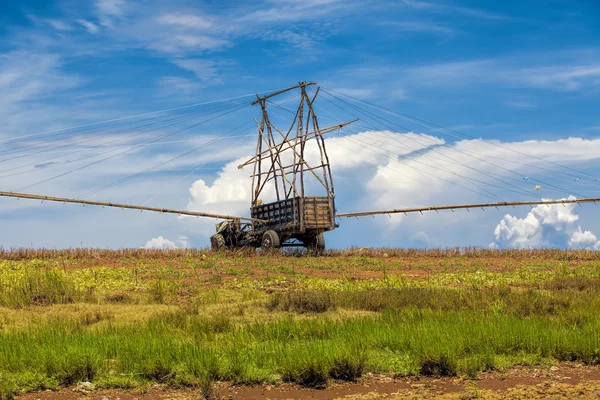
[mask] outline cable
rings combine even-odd
[[[78,197],[77,199],[82,199],[88,196],[96,194],[110,188],[114,187],[130,180],[145,173],[153,170],[159,167],[170,163],[176,160],[184,157],[203,148],[207,147],[224,138],[217,138],[208,142],[204,145],[190,150],[168,160],[128,176],[110,184],[108,184],[97,189],[88,192]],[[244,138],[250,136],[247,135],[242,137]]]
[[[178,180],[170,185],[169,187],[172,187],[184,180],[188,177],[193,174],[200,169],[204,168],[208,164],[216,159],[217,156],[221,155],[224,152],[222,151],[218,153],[216,153],[207,161],[194,169],[183,177]],[[149,203],[156,198],[158,197],[163,193],[157,193],[157,194],[150,198],[145,202],[142,204],[143,206]],[[247,135],[240,137],[240,139],[234,143],[233,142],[232,147],[238,144],[239,143],[245,138],[254,135]]]
[[[149,127],[153,125],[157,127],[154,129],[139,131],[139,129],[134,130],[132,134],[119,137],[117,139],[104,143],[106,144],[110,144],[122,141],[152,132],[156,130],[165,128],[176,124],[185,121],[197,118],[200,115],[189,115],[182,119],[181,117],[173,119],[169,121],[164,121],[157,123],[149,124],[140,128]],[[7,169],[0,171],[2,174],[23,168],[36,165],[82,152],[89,151],[85,148],[70,151],[66,154],[55,156],[34,162]],[[27,171],[15,174],[1,175],[0,178],[4,177],[17,175],[29,172],[34,172],[32,171]],[[89,157],[88,156],[70,162],[75,162]],[[12,159],[6,159],[0,161],[1,162],[7,161]],[[60,146],[56,148],[67,147],[65,146]]]
[[[395,112],[384,107],[373,104],[339,92],[321,87],[321,88],[327,92],[332,92],[370,106],[374,108],[379,109],[387,113],[432,129],[441,130],[459,135],[459,137],[465,137],[473,140],[477,140],[493,146],[502,148],[518,154],[533,158],[539,161],[546,162],[553,165],[570,170],[579,174],[583,174],[592,177],[596,182],[600,179],[596,176],[549,160],[519,151],[503,145],[491,142],[448,128],[414,117],[412,117],[406,114]]]
[[[182,106],[145,113],[112,119],[86,124],[39,133],[32,134],[6,139],[0,140],[0,143],[13,142],[25,138],[35,137],[57,132],[63,132],[69,130],[112,122],[124,120],[167,112],[211,104],[229,101],[264,93],[278,91],[283,89],[272,90],[262,91],[254,93],[222,99],[211,101]]]
[[[515,174],[521,177],[522,175],[512,170],[478,157],[476,157],[466,152],[460,150],[454,147],[451,147],[446,144],[441,144],[443,146],[468,156],[477,160],[501,169],[513,174]],[[360,109],[329,93],[328,94],[360,112],[368,116],[370,115],[372,119],[378,118],[393,124],[394,123],[384,118],[375,116],[367,111]],[[547,182],[537,179],[531,181],[540,183],[546,187],[550,187],[566,193],[572,193],[581,197],[587,197],[581,194],[566,190],[557,186],[551,184]],[[493,178],[491,175],[473,168],[465,164],[459,163],[466,167]],[[435,149],[431,149],[431,151],[456,161],[450,157],[439,152]],[[496,178],[494,178],[515,188],[516,186]],[[409,137],[410,140],[417,141],[414,139]],[[403,130],[408,128],[402,127]],[[388,129],[392,129],[388,125]]]
[[[479,189],[490,194],[484,194],[473,190],[469,188],[435,175],[421,170],[415,167],[408,164],[403,164],[410,168],[420,172],[420,173],[428,175],[456,186],[460,187],[464,189],[486,197],[496,200],[500,198],[498,196],[482,188]],[[392,168],[388,165],[387,167],[391,170],[402,175],[402,176],[409,177],[404,174]],[[382,154],[380,151],[376,151],[369,147],[366,149]],[[356,141],[345,136],[346,139],[356,143]],[[399,160],[386,156],[391,160],[395,161],[399,161]],[[363,144],[369,145],[370,144],[363,141]],[[355,151],[349,148],[347,148],[351,151]],[[424,164],[428,167],[432,166]],[[340,135],[336,131],[336,134]],[[419,161],[413,160],[413,161],[417,162]],[[376,149],[379,150],[379,148]]]
[[[202,115],[206,110],[201,111],[193,111],[192,114],[185,115],[185,114],[162,121],[148,123],[134,128],[134,132],[141,129],[165,123],[169,123],[173,121],[178,122],[190,119],[198,115]],[[52,147],[52,144],[46,144],[45,146],[41,146],[42,150],[32,153],[34,154],[45,153],[47,148],[51,148],[47,151],[50,151],[67,147],[75,143],[84,142],[93,138],[104,138],[104,133],[90,137],[82,137],[66,144]],[[210,112],[206,115],[228,108],[221,105],[214,109],[210,109]],[[111,126],[98,129],[96,132],[100,132],[113,129],[119,127],[119,125],[115,126]],[[0,160],[0,163],[24,157],[22,156],[13,156],[13,157]],[[30,148],[29,144],[24,146],[18,147],[16,149],[25,148]],[[153,119],[165,118],[170,116],[161,116],[159,117],[154,117]],[[73,139],[72,138],[66,138],[52,139],[57,140]],[[5,152],[15,151],[15,148],[14,148]],[[233,103],[237,105],[241,103]],[[126,126],[128,123],[122,125]]]
[[[156,129],[147,130],[132,134],[124,137],[120,137],[107,143],[113,143],[139,136],[156,130],[165,128],[183,121],[179,119],[172,124],[172,120],[167,124],[163,121],[157,125],[155,123],[147,126],[155,125]],[[22,168],[29,166],[33,166],[53,159],[60,158],[87,150],[76,150],[64,155],[50,158],[42,161],[38,161],[34,163],[28,164],[2,171],[3,172],[7,172]],[[57,163],[42,169],[36,169],[25,171],[9,174],[0,175],[0,178],[15,176],[38,171],[44,170],[65,164]],[[67,162],[72,163],[90,158],[90,156],[86,156],[73,160]],[[92,156],[95,157],[112,152],[112,149]],[[194,119],[202,115],[192,115],[190,119],[189,115],[185,120]],[[137,145],[135,143],[128,145],[129,147]],[[140,146],[146,146],[149,144],[140,144]],[[209,116],[215,112],[212,112],[208,114]],[[222,112],[222,108],[218,110]]]
[[[98,193],[104,190],[122,183],[134,178],[144,173],[155,169],[159,167],[181,158],[185,156],[201,149],[209,146],[217,142],[217,141],[232,137],[236,138],[240,136],[226,136],[237,131],[244,127],[250,123],[249,121],[237,127],[216,138],[212,139],[198,147],[194,148],[166,161],[138,172],[122,179],[118,181],[104,186],[98,189],[93,190],[78,197],[80,199],[88,196],[94,194]]]
[[[504,189],[488,182],[481,181],[474,178],[466,177],[448,169],[444,166],[439,164],[435,160],[431,159],[432,161],[444,170],[460,178],[467,180],[470,184],[474,186],[480,190],[492,196],[496,199],[502,200],[500,197],[484,188],[473,182],[477,182],[498,188]],[[391,151],[383,150],[389,153],[394,155],[394,161],[400,161],[396,158],[401,157],[407,159],[415,163],[421,164],[429,168],[435,168],[433,166],[417,160],[407,155],[398,154],[390,152]],[[417,152],[425,158],[430,159],[430,158],[420,152],[419,150],[410,148],[405,145],[405,147],[411,152]],[[383,134],[396,140],[396,138],[387,134],[386,132],[382,132]],[[410,164],[402,163],[409,167],[414,169],[414,167],[409,165]],[[369,123],[373,129],[377,130],[377,127],[375,127]],[[363,143],[370,145],[367,141],[360,141]],[[419,169],[415,169],[422,173],[427,173]],[[333,115],[323,109],[324,111],[333,116]],[[443,179],[438,177],[434,175],[437,179]],[[322,97],[325,100],[329,102],[326,98]],[[331,103],[338,107],[335,103]],[[517,187],[518,190],[523,190],[521,189]],[[357,141],[361,139],[356,138]],[[529,195],[526,191],[525,193]]]
[[[64,173],[37,182],[23,187],[14,191],[22,191],[38,185],[78,171],[88,167],[99,163],[115,157],[129,152],[138,148],[138,145],[132,149],[126,150],[113,155],[91,163],[85,165],[76,169],[68,171]],[[195,127],[220,117],[231,113],[237,111],[246,106],[245,104],[244,106],[238,107],[224,113],[220,114],[215,117],[210,118],[172,133],[164,135],[150,141],[149,143],[152,143],[164,138],[169,137],[184,131]]]

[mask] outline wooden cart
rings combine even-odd
[[[330,231],[336,228],[335,196],[330,164],[325,145],[324,134],[340,129],[353,121],[321,129],[313,106],[319,91],[318,87],[310,97],[307,88],[316,84],[304,82],[290,88],[259,98],[252,103],[261,105],[262,115],[260,123],[257,122],[258,138],[255,156],[237,167],[253,166],[251,211],[252,223],[243,223],[238,220],[229,220],[217,224],[217,233],[211,237],[212,249],[243,247],[247,246],[269,248],[275,248],[289,246],[303,246],[321,250],[325,248],[324,232]],[[292,90],[300,90],[300,100],[291,126],[283,131],[272,125],[267,109],[268,99]],[[319,189],[324,194],[320,196],[305,196],[306,186]],[[310,165],[305,156],[310,153],[319,157],[318,165]],[[265,193],[277,199],[264,205],[260,199]]]

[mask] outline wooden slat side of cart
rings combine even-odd
[[[329,197],[321,196],[319,197],[306,197],[302,198],[298,197],[260,205],[251,208],[251,214],[252,218],[270,221],[271,222],[256,222],[252,224],[255,231],[259,231],[267,229],[272,229],[284,235],[314,235],[335,229],[335,212],[333,199]]]

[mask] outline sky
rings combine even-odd
[[[600,197],[600,113],[600,3],[594,0],[466,1],[423,0],[369,1],[339,0],[188,1],[114,0],[23,0],[0,2],[0,189],[52,195],[241,215],[249,215],[251,171],[236,166],[254,153],[259,108],[249,105],[256,93],[266,93],[304,81],[315,81],[323,88],[314,104],[324,126],[358,117],[360,121],[326,138],[336,189],[337,212],[491,201]],[[600,249],[600,214],[594,205],[477,210],[341,220],[339,229],[326,234],[327,247],[440,247],[473,246],[500,248],[560,247]],[[22,247],[68,248],[73,247],[205,247],[217,221],[133,211],[87,207],[2,198],[0,202],[0,245],[5,248]],[[288,93],[274,101],[273,119],[283,127],[298,99]]]

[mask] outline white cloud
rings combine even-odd
[[[335,92],[338,92],[347,96],[363,99],[367,99],[372,98],[376,96],[375,90],[366,88],[335,88]]]
[[[160,91],[166,95],[175,95],[179,96],[186,95],[194,95],[195,99],[200,90],[205,86],[200,83],[193,80],[180,77],[172,76],[164,77],[157,80],[156,85],[159,87]]]
[[[170,36],[161,34],[161,36],[149,41],[148,47],[162,52],[175,54],[194,53],[199,53],[208,50],[216,49],[227,46],[229,42],[228,40],[212,36],[200,34],[178,34]]]
[[[588,249],[593,248],[600,251],[600,242],[595,234],[590,231],[582,231],[582,229],[579,225],[576,230],[571,237],[568,242],[568,246],[572,248],[584,248]]]
[[[525,248],[552,247],[584,249],[599,249],[600,245],[597,236],[590,231],[585,231],[577,224],[579,217],[575,212],[577,204],[568,204],[564,205],[540,205],[533,208],[525,218],[517,218],[507,213],[494,230],[495,240],[491,246],[498,248]],[[575,199],[571,195],[569,199]]]
[[[64,22],[59,20],[47,20],[48,24],[49,24],[55,29],[61,31],[68,31],[73,29],[73,28]]]
[[[446,36],[454,36],[457,32],[455,29],[445,26],[436,23],[432,21],[392,21],[384,24],[391,27],[400,32],[421,33],[431,33],[438,34]]]
[[[200,29],[205,29],[209,28],[213,25],[211,21],[207,18],[202,16],[193,14],[173,13],[168,13],[170,14],[165,14],[158,17],[158,22],[162,24],[171,25],[175,25],[187,28]]]
[[[260,24],[278,22],[286,22],[302,20],[312,20],[324,17],[332,13],[337,12],[347,11],[358,3],[352,1],[330,0],[317,0],[303,1],[290,0],[286,1],[271,2],[275,6],[261,8],[238,17],[237,22]]]
[[[203,82],[214,83],[222,83],[222,79],[220,77],[218,73],[218,64],[213,61],[205,59],[174,59],[172,62],[179,67],[194,73],[199,80]]]
[[[62,71],[63,61],[61,57],[55,54],[31,51],[14,51],[6,53],[0,53],[0,90],[3,94],[0,98],[0,119],[2,123],[0,130],[0,137],[18,136],[40,130],[52,130],[57,124],[65,121],[67,114],[71,118],[77,115],[82,116],[86,114],[76,107],[61,107],[61,102],[69,103],[70,90],[80,87],[84,82],[80,76],[69,74]]]
[[[87,33],[95,34],[99,32],[99,27],[95,24],[89,21],[82,19],[78,19],[77,22],[84,28],[89,32]]]
[[[572,138],[555,141],[532,141],[503,143],[499,146],[477,140],[463,140],[446,146],[443,140],[434,136],[412,133],[403,134],[386,131],[370,131],[342,136],[335,136],[325,139],[335,180],[345,188],[352,187],[355,197],[349,201],[338,197],[338,212],[486,201],[499,201],[485,197],[486,194],[495,194],[505,200],[531,199],[541,193],[554,191],[548,187],[535,192],[536,178],[526,181],[522,179],[523,173],[530,173],[532,166],[548,166],[541,159],[567,164],[600,158],[600,141]],[[576,224],[578,216],[571,212],[573,207],[544,206],[534,210],[524,219],[507,215],[496,228],[496,246],[524,247],[557,246],[566,245],[570,241],[572,247],[593,247],[591,232],[579,231]],[[191,186],[188,209],[234,215],[247,215],[250,201],[250,170],[240,170],[236,167],[246,156],[226,165],[212,184],[200,179]],[[436,243],[426,228],[438,230],[446,226],[456,229],[456,219],[449,212],[424,216],[416,225],[423,234],[413,237],[414,241],[432,244]],[[407,221],[403,215],[385,218],[385,224],[392,230],[397,229]],[[318,150],[312,149],[305,155],[311,165],[316,165],[319,158]],[[499,169],[486,161],[501,163],[515,174]],[[474,212],[460,217],[462,221],[472,218],[479,223]],[[522,194],[509,192],[505,188],[522,190]],[[261,200],[266,201],[273,200],[273,192]],[[530,159],[522,154],[532,154],[539,159]],[[568,177],[565,186],[575,184]],[[308,189],[313,190],[318,186],[313,184]],[[551,233],[560,231],[562,236]],[[574,185],[573,189],[585,189]],[[509,187],[507,182],[517,187]],[[468,154],[479,158],[470,158]],[[351,182],[345,178],[353,178]]]
[[[409,82],[417,82],[421,85],[430,86],[447,86],[481,84],[501,84],[516,87],[522,87],[563,91],[572,91],[600,85],[600,59],[583,52],[571,52],[571,57],[565,60],[562,54],[539,55],[535,58],[529,58],[516,56],[449,62],[409,68],[405,71]],[[540,63],[539,59],[544,59],[544,63]]]
[[[161,250],[175,249],[179,248],[176,243],[165,238],[161,236],[158,236],[158,237],[150,239],[142,248],[147,249],[163,249]]]
[[[200,179],[193,183],[189,190],[190,198],[187,207],[188,210],[204,211],[232,215],[242,215],[247,214],[251,199],[250,197],[251,187],[250,173],[248,169],[238,169],[237,166],[249,158],[249,156],[240,158],[225,165],[211,185],[208,185],[204,180]]]
[[[246,215],[251,201],[251,165],[239,170],[237,166],[251,157],[247,155],[225,165],[211,185],[207,184],[204,180],[197,180],[190,188],[190,199],[186,209],[233,215]],[[412,133],[404,134],[393,133],[388,131],[379,132],[365,132],[345,137],[334,137],[326,140],[330,162],[334,171],[346,171],[369,166],[373,168],[382,167],[390,163],[389,158],[382,158],[365,151],[364,141],[367,141],[377,147],[387,147],[402,143],[406,143],[415,138],[430,140],[429,144],[442,144],[443,140],[426,135]],[[312,166],[319,165],[320,161],[320,153],[314,141],[310,141],[305,150],[307,162]],[[263,202],[273,201],[276,197],[272,185],[267,185],[261,196]],[[306,179],[307,190],[319,189],[318,182],[308,173]],[[405,155],[411,153],[410,149],[406,148],[401,153]],[[287,150],[284,155],[291,156],[292,152]],[[416,146],[415,149],[423,149],[423,146]],[[397,183],[398,178],[394,177],[393,183]]]
[[[122,18],[124,15],[127,5],[125,0],[96,0],[95,4],[98,11],[100,22],[103,25],[108,28],[113,28],[115,20]]]

